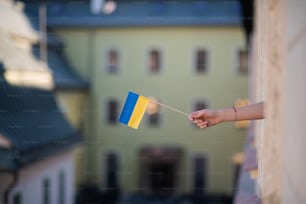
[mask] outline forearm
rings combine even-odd
[[[223,109],[219,110],[219,115],[220,113],[221,117],[222,122],[235,121],[248,120],[252,120],[263,119],[264,117],[264,104],[263,102],[259,102],[259,103],[252,104],[247,106],[232,108]]]
[[[264,103],[262,102],[258,103],[256,103],[248,106],[242,107],[237,108],[237,120],[252,120],[263,119],[264,117]]]

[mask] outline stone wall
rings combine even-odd
[[[258,0],[256,3],[256,38],[255,42],[257,47],[257,61],[256,63],[257,69],[262,70],[262,76],[261,83],[263,83],[263,98],[265,101],[265,118],[263,130],[263,134],[259,134],[257,139],[259,175],[258,180],[259,193],[263,203],[276,204],[281,203],[282,193],[283,161],[284,119],[284,105],[285,99],[284,74],[286,67],[286,56],[285,13],[285,0]]]

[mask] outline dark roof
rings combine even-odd
[[[240,12],[240,3],[236,0],[170,0],[166,1],[156,0],[135,0],[117,1],[117,9],[111,14],[103,14],[105,13],[94,14],[91,12],[90,3],[92,1],[47,1],[47,11],[48,15],[47,22],[48,26],[79,27],[127,26],[207,26],[240,25],[241,21]],[[26,6],[26,12],[32,21],[38,21],[38,8],[39,4],[35,1],[28,0]]]
[[[48,67],[52,70],[55,89],[68,90],[66,89],[73,90],[87,90],[89,87],[89,82],[83,78],[77,73],[75,71],[71,65],[65,57],[63,51],[64,44],[62,40],[54,33],[48,30],[47,35],[48,51],[47,49],[48,57],[47,55],[48,61]],[[33,28],[39,31],[39,23],[36,18],[29,18]],[[38,45],[33,47],[33,54],[38,58],[40,58],[40,53]],[[33,11],[26,14],[33,13],[33,12],[38,15],[38,5],[33,7]]]
[[[70,64],[65,57],[63,51],[62,45],[58,44],[60,42],[55,40],[55,36],[53,36],[53,43],[57,43],[54,45],[48,46],[47,54],[48,61],[48,65],[51,69],[53,74],[54,84],[56,90],[87,90],[89,86],[89,82],[85,80],[79,75],[74,71]],[[37,46],[33,48],[33,52],[35,56],[39,57],[39,50],[38,46]]]
[[[16,159],[14,159],[14,153],[13,151],[8,149],[0,148],[0,170],[12,171],[16,169],[17,169]]]
[[[0,78],[0,134],[12,143],[12,149],[2,149],[1,157],[6,154],[14,157],[5,157],[8,161],[3,161],[5,164],[0,163],[0,169],[5,168],[13,167],[17,168],[27,164],[44,156],[57,152],[64,147],[71,146],[76,142],[80,141],[81,137],[71,126],[65,118],[61,111],[57,107],[53,92],[44,90],[29,88],[24,88],[12,86],[7,83],[1,75]]]

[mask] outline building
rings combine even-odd
[[[9,85],[1,76],[1,103],[0,101],[1,113],[0,137],[1,143],[1,188],[0,190],[3,203],[73,203],[75,194],[74,183],[74,146],[82,140],[80,136],[68,123],[57,107],[53,93],[49,91],[30,88],[16,87]]]
[[[87,179],[106,189],[119,188],[125,193],[144,192],[149,193],[184,194],[193,192],[232,195],[234,186],[234,176],[238,166],[232,163],[232,158],[237,152],[242,150],[246,131],[231,124],[224,124],[219,127],[202,131],[190,123],[186,117],[154,105],[146,115],[137,131],[118,124],[117,119],[127,94],[131,90],[150,97],[188,113],[197,109],[207,107],[224,107],[233,106],[237,100],[248,98],[248,78],[246,62],[246,44],[240,24],[240,4],[236,1],[108,1],[79,1],[47,2],[47,26],[55,32],[65,43],[65,53],[77,71],[90,81],[89,108],[86,127],[87,141]],[[28,1],[26,10],[32,20],[38,17],[32,10],[37,10],[37,1]]]
[[[252,74],[251,93],[250,98],[255,101],[265,101],[265,120],[256,122],[252,130],[255,140],[253,144],[256,150],[258,174],[253,181],[252,192],[246,193],[256,195],[260,198],[255,203],[275,204],[284,203],[305,203],[306,200],[304,184],[305,182],[303,169],[306,165],[305,161],[303,157],[305,150],[305,125],[303,124],[305,120],[305,92],[300,88],[305,86],[305,59],[304,55],[305,51],[305,21],[303,17],[306,6],[305,2],[301,1],[266,1],[258,0],[254,2],[255,14],[254,29],[251,39]],[[245,179],[240,179],[241,187],[247,183]],[[239,202],[239,193],[235,203],[247,203],[245,202]],[[243,192],[244,188],[239,188],[239,192]]]
[[[0,177],[1,181],[0,188],[1,203],[74,203],[75,191],[74,185],[75,181],[74,174],[75,169],[74,152],[75,147],[82,139],[80,134],[72,127],[58,108],[53,91],[54,87],[52,73],[46,63],[35,58],[31,50],[33,45],[39,41],[38,34],[32,29],[28,20],[23,12],[23,8],[24,4],[8,0],[4,0],[0,2],[0,13],[1,19],[7,19],[0,23],[0,110]]]
[[[83,134],[85,130],[85,119],[87,99],[89,88],[89,83],[77,74],[71,66],[71,65],[64,55],[63,50],[64,44],[53,32],[47,32],[47,40],[46,53],[48,65],[51,69],[54,82],[54,89],[53,89],[57,105],[58,105],[60,110],[73,128],[77,130],[79,133]],[[77,187],[82,181],[82,176],[86,170],[83,162],[84,158],[84,145],[79,145],[75,150],[75,183]],[[35,44],[33,49],[33,53],[39,59],[41,54],[41,49],[40,44]],[[35,21],[31,23],[35,25]]]

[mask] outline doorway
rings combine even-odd
[[[140,162],[140,185],[141,189],[143,189],[145,193],[148,193],[156,195],[169,195],[174,194],[177,189],[179,184],[178,171],[180,160],[181,160],[182,152],[180,148],[170,147],[151,146],[149,147],[145,147],[141,149],[140,154],[141,161]]]

